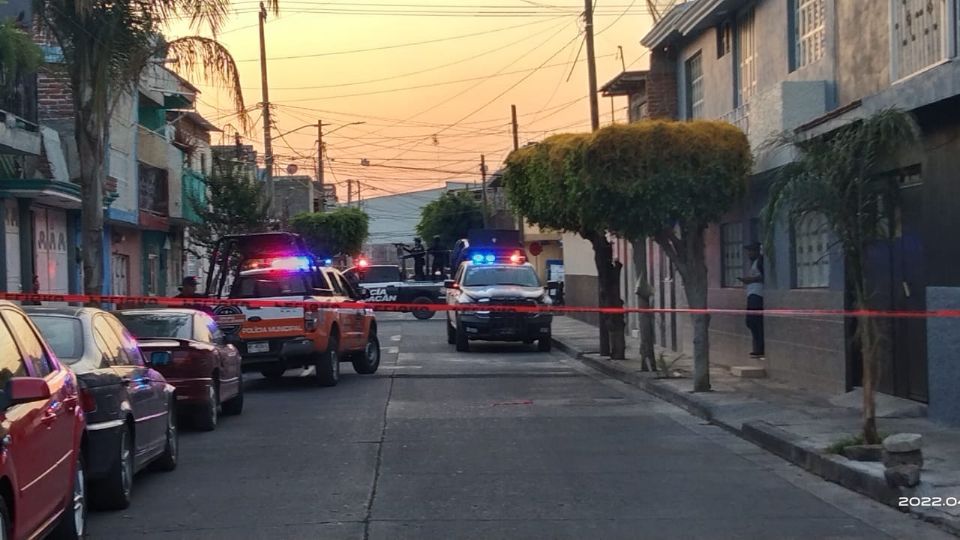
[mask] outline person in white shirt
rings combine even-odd
[[[747,276],[739,279],[746,286],[747,302],[746,310],[762,312],[757,314],[747,313],[746,318],[746,324],[752,335],[752,357],[764,357],[764,327],[762,311],[764,307],[763,302],[763,284],[764,276],[763,261],[759,243],[751,243],[744,247],[751,265]]]

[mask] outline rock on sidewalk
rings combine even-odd
[[[884,474],[887,484],[891,487],[914,487],[920,483],[920,468],[915,465],[901,465],[885,469]]]
[[[922,446],[922,435],[911,433],[901,433],[886,437],[883,441],[883,446],[886,451],[890,453],[899,453],[912,452],[920,450]]]

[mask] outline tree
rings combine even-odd
[[[108,2],[96,0],[34,0],[41,28],[56,41],[62,51],[65,72],[69,77],[75,115],[75,135],[80,166],[84,291],[88,294],[100,294],[103,279],[101,266],[104,210],[105,159],[107,155],[109,118],[119,98],[136,87],[146,67],[164,61],[207,80],[225,83],[238,111],[244,110],[238,70],[228,51],[213,38],[190,36],[168,41],[161,38],[162,28],[169,22],[181,19],[189,20],[193,28],[207,27],[215,35],[229,15],[229,0],[120,0]],[[277,10],[276,0],[266,0],[270,7]]]
[[[40,48],[33,43],[29,35],[18,27],[14,22],[9,21],[0,21],[0,92],[7,93],[13,91],[15,86],[22,76],[34,72],[42,62],[43,57]]]
[[[421,209],[421,218],[416,227],[417,234],[427,242],[435,236],[439,236],[441,240],[441,245],[451,246],[458,240],[466,237],[469,230],[483,227],[482,208],[469,192],[447,192],[438,199],[427,204]]]
[[[689,307],[695,310],[707,309],[707,269],[705,259],[705,232],[708,225],[717,221],[743,196],[752,161],[749,143],[741,131],[729,123],[713,121],[674,122],[666,121],[646,121],[610,126],[599,130],[585,149],[584,167],[589,179],[586,186],[590,193],[586,200],[601,202],[607,228],[637,243],[650,236],[664,250],[682,277]],[[709,315],[701,312],[691,313],[694,329],[694,391],[709,391]]]
[[[516,150],[508,156],[503,178],[510,204],[529,222],[546,228],[577,233],[590,242],[594,252],[594,260],[598,273],[598,302],[601,307],[623,307],[619,292],[619,279],[622,263],[614,260],[612,246],[607,237],[608,219],[605,202],[597,198],[598,193],[590,188],[584,168],[584,152],[592,140],[592,134],[565,134],[549,137],[540,143]],[[615,359],[625,359],[624,316],[620,315],[600,314],[600,353]]]
[[[917,142],[919,130],[911,117],[900,111],[891,109],[877,112],[873,116],[846,126],[826,135],[806,140],[795,134],[783,135],[771,142],[774,146],[797,149],[796,159],[781,170],[771,186],[769,200],[763,215],[766,232],[766,245],[772,245],[773,232],[779,220],[785,217],[794,222],[811,214],[822,215],[842,247],[852,300],[856,310],[868,310],[870,298],[875,292],[868,281],[867,264],[867,249],[872,242],[889,239],[891,218],[887,209],[895,208],[899,188],[890,176],[878,176],[879,169],[902,150]],[[862,355],[863,415],[863,436],[867,444],[880,443],[876,425],[875,397],[879,376],[878,363],[882,336],[876,319],[862,315],[857,317],[854,338]]]
[[[291,220],[291,227],[293,231],[303,236],[308,245],[315,254],[332,257],[341,255],[356,256],[361,250],[363,244],[369,236],[369,216],[359,208],[353,207],[342,207],[331,211],[299,214]]]
[[[269,222],[269,205],[264,200],[261,184],[245,172],[239,164],[224,160],[214,160],[211,173],[204,181],[207,192],[207,198],[191,196],[188,202],[199,217],[199,223],[190,226],[191,240],[208,253],[219,239],[226,235],[262,232],[267,230]],[[202,257],[207,253],[194,253]]]

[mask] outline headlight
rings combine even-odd
[[[467,304],[474,303],[474,299],[466,293],[462,293],[458,298],[457,303],[462,304]]]

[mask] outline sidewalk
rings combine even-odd
[[[639,340],[627,336],[627,360],[614,361],[598,355],[598,331],[596,327],[568,317],[555,317],[553,325],[553,340],[557,348],[610,376],[631,384],[729,430],[771,452],[817,475],[896,508],[900,496],[960,499],[960,429],[946,427],[917,416],[922,407],[904,405],[904,401],[878,395],[878,428],[881,433],[919,433],[923,435],[924,462],[920,485],[915,488],[890,488],[885,482],[882,463],[853,461],[825,450],[830,445],[858,433],[860,428],[859,399],[808,393],[769,379],[747,379],[733,376],[726,368],[711,368],[712,393],[692,393],[692,358],[680,358],[670,368],[680,377],[660,378],[657,374],[640,371]],[[922,519],[935,522],[960,537],[960,508],[955,501],[953,507],[927,508],[914,507],[908,510]],[[667,363],[677,358],[676,353],[657,350],[664,353]]]

